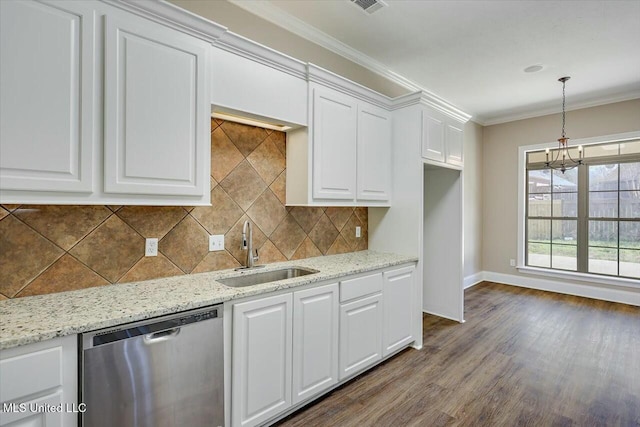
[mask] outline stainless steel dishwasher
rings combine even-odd
[[[81,418],[83,427],[206,427],[224,425],[223,325],[221,305],[215,306],[83,334],[81,401],[86,404],[86,411]]]

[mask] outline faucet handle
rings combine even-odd
[[[259,249],[255,249],[255,256],[253,257],[254,261],[257,261],[259,259],[258,250]]]

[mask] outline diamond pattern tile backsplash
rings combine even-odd
[[[0,300],[5,299],[164,277],[232,268],[242,265],[246,252],[240,248],[242,226],[246,219],[254,224],[254,246],[259,250],[260,264],[332,254],[357,251],[367,249],[367,208],[285,207],[285,133],[219,120],[211,120],[211,207],[89,206],[67,206],[1,205],[0,210]],[[225,251],[208,252],[208,234],[225,234]],[[144,257],[144,239],[154,237],[159,239],[158,257]],[[355,238],[355,226],[362,226],[362,238]]]

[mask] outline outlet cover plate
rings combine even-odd
[[[145,243],[145,257],[148,257],[157,256],[158,248],[158,238],[146,238]]]
[[[224,250],[224,235],[210,235],[209,238],[209,251],[220,251]]]

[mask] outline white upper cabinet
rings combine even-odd
[[[423,127],[422,150],[422,156],[425,158],[437,161],[444,162],[445,158],[445,119],[435,114],[428,114],[423,111]]]
[[[361,103],[358,109],[357,158],[357,200],[362,201],[389,201],[391,190],[391,159],[392,155],[391,116],[389,112],[372,105]]]
[[[214,111],[253,117],[277,125],[307,125],[307,95],[306,64],[256,44],[251,44],[245,39],[232,33],[225,33],[219,42],[220,47],[211,48],[212,57],[211,90],[211,102]],[[268,62],[249,59],[241,54],[249,55],[247,51],[237,49],[237,54],[222,48],[227,43],[235,43],[246,49],[255,50],[280,62],[284,62],[286,66],[278,66]]]
[[[210,42],[154,21],[157,17],[150,14],[149,19],[122,9],[137,7],[123,2],[116,7],[102,2],[84,1],[1,1],[0,100],[0,203],[70,204],[208,205],[210,197],[210,113],[209,70]]]
[[[463,165],[463,123],[453,118],[432,109],[424,109],[422,113],[422,157],[428,160],[453,166],[460,169]]]
[[[447,123],[446,133],[447,151],[446,162],[450,164],[461,166],[463,165],[463,125],[454,121]]]
[[[92,159],[95,148],[94,132],[95,78],[95,12],[81,2],[63,1],[42,3],[38,2],[3,0],[0,4],[0,149],[0,188],[10,190],[92,192]]]
[[[355,201],[356,195],[356,165],[357,103],[353,98],[330,89],[315,86],[313,89],[313,199],[321,199]]]
[[[207,68],[209,45],[205,42],[161,25],[132,16],[122,14],[105,18],[105,192],[112,193],[198,196],[208,192],[210,159],[208,151],[209,123]]]
[[[308,128],[296,129],[287,132],[287,168],[286,191],[287,205],[350,206],[389,206],[391,202],[392,176],[392,113],[383,107],[391,108],[390,99],[329,72],[309,64],[309,104],[310,118]]]

